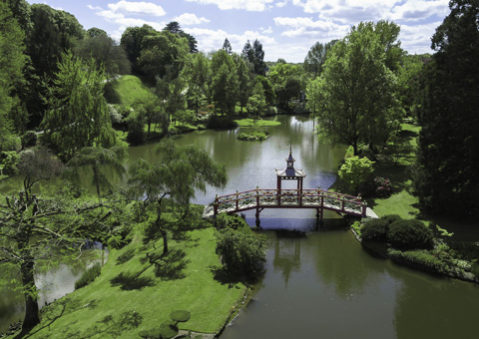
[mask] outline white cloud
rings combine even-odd
[[[430,1],[420,0],[415,1],[409,1],[402,4],[394,7],[391,11],[391,18],[394,20],[413,21],[417,21],[425,19],[433,16],[444,17],[449,13],[448,4],[448,0],[434,0]]]
[[[275,3],[276,7],[282,8],[283,7],[288,3],[288,0],[284,0],[286,1],[276,3],[276,5]]]
[[[101,10],[103,9],[99,6],[95,6],[88,4],[90,5],[87,5],[88,8],[92,10]]]
[[[217,5],[219,9],[224,10],[236,9],[240,9],[250,11],[263,11],[267,9],[267,4],[272,4],[275,0],[185,0],[191,2],[202,4],[210,4]]]
[[[172,19],[172,21],[176,21],[183,25],[187,26],[188,25],[196,25],[210,22],[210,20],[203,17],[197,17],[195,14],[191,13],[185,13]]]
[[[164,16],[166,13],[161,6],[151,2],[134,2],[122,0],[115,3],[110,3],[106,6],[112,11],[116,13],[117,12],[124,12],[138,14],[142,14],[154,16]]]
[[[266,27],[268,28],[262,27],[260,27],[260,31],[264,34],[272,34],[273,32],[273,30],[271,26]]]
[[[316,21],[308,17],[275,17],[274,21],[277,26],[283,26],[289,28],[282,32],[281,35],[290,38],[305,37],[315,37],[318,41],[325,42],[344,37],[348,32],[351,26],[347,24],[339,24],[327,19],[320,19]]]

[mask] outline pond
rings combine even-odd
[[[252,338],[298,338],[302,337],[345,338],[476,338],[476,319],[479,312],[479,288],[472,284],[452,279],[436,277],[395,265],[389,261],[376,258],[365,252],[337,215],[332,212],[325,213],[325,225],[316,230],[315,211],[267,209],[261,212],[261,225],[268,240],[266,274],[251,302],[222,334],[221,339]],[[284,169],[291,145],[296,168],[302,168],[307,174],[304,183],[305,188],[329,188],[335,181],[337,168],[344,155],[345,146],[320,142],[314,132],[314,122],[309,118],[289,116],[278,116],[283,125],[269,128],[270,138],[263,142],[237,141],[235,131],[200,131],[175,137],[177,143],[183,145],[196,145],[207,150],[216,161],[225,164],[229,179],[226,186],[220,190],[208,186],[205,193],[197,192],[194,202],[202,204],[211,203],[216,195],[256,188],[274,188],[276,184],[275,168]],[[9,321],[11,315],[22,312],[18,303],[8,303],[9,293],[4,290],[0,294],[0,327]],[[155,144],[129,148],[129,164],[140,158],[152,159],[157,157]],[[303,231],[301,236],[275,231],[279,229]],[[252,210],[244,214],[250,225],[254,225],[254,216]],[[61,277],[62,281],[75,280],[70,277]],[[461,236],[468,237],[467,231]]]

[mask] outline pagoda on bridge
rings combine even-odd
[[[292,150],[290,145],[290,151],[289,156],[286,160],[287,165],[285,169],[281,170],[276,169],[277,181],[277,188],[278,202],[280,205],[281,189],[283,180],[297,180],[297,189],[298,197],[302,197],[303,185],[303,178],[307,176],[302,169],[295,169],[294,164],[295,160],[292,155]]]

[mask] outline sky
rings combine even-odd
[[[448,0],[252,0],[67,0],[26,0],[30,3],[45,3],[56,9],[64,10],[74,15],[85,29],[96,27],[103,29],[118,42],[126,27],[147,24],[160,31],[170,20],[179,22],[183,30],[194,36],[198,42],[198,50],[208,52],[221,48],[225,38],[229,40],[235,52],[240,53],[247,40],[253,42],[256,38],[262,43],[266,61],[275,61],[280,57],[289,62],[302,62],[311,46],[316,42],[326,43],[334,39],[341,39],[348,33],[351,27],[362,21],[371,21],[386,20],[393,21],[401,27],[399,39],[402,47],[411,54],[418,53],[431,53],[431,37],[448,12]]]

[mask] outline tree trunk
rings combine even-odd
[[[34,264],[33,259],[26,259],[21,265],[21,273],[23,286],[24,290],[25,304],[25,317],[22,326],[22,330],[19,336],[20,338],[27,333],[40,322],[39,314],[39,310],[37,298],[37,292],[35,283],[34,278]]]
[[[95,186],[96,186],[96,190],[99,202],[101,205],[101,197],[100,184],[100,180],[98,171],[99,171],[98,167],[95,165],[92,166],[93,171]]]
[[[163,229],[161,219],[161,205],[164,194],[162,197],[158,199],[157,217],[156,224],[157,228],[161,235],[163,240],[163,251],[162,256],[163,256],[167,255],[168,251],[167,233],[165,229]]]

